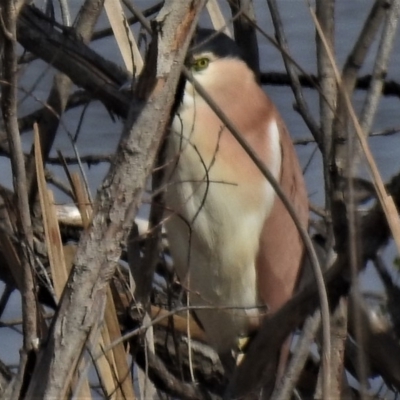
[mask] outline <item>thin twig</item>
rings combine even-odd
[[[377,131],[370,132],[368,136],[371,137],[389,136],[400,133],[400,127],[392,127],[390,128],[384,129]],[[311,143],[315,143],[315,139],[311,137],[306,137],[302,138],[294,139],[293,142],[294,145],[307,145]],[[102,156],[105,157],[107,156]]]
[[[151,34],[152,30],[149,22],[146,18],[144,14],[138,7],[133,4],[133,2],[126,0],[122,0],[123,3],[127,8],[137,19],[140,23],[146,30],[147,32]]]
[[[105,38],[113,35],[113,31],[112,28],[108,28],[94,32],[93,36],[92,37],[92,41],[93,41]],[[145,17],[149,17],[152,15],[156,14],[161,8],[164,2],[160,2],[156,4],[143,11],[141,11],[141,14]],[[134,16],[130,18],[127,18],[127,22],[130,26],[137,23],[141,20],[136,16]]]
[[[337,88],[333,70],[325,45],[318,34],[316,36],[318,79],[320,88],[319,104],[322,148],[322,155],[325,189],[325,208],[331,211],[331,202],[332,184],[330,170],[330,156],[332,149],[332,135],[333,123],[336,106]],[[319,373],[316,398],[318,398],[318,392],[321,390],[322,399],[328,399],[330,395],[335,398],[340,396],[340,388],[334,383],[338,382],[338,374],[340,370],[336,364],[342,362],[335,357],[334,347],[343,345],[343,343],[338,343],[338,339],[335,333],[336,326],[334,316],[331,326],[332,332],[331,349],[329,349],[329,357],[331,362],[329,375],[326,370],[327,362],[323,353],[321,358],[322,362],[322,368]],[[326,1],[320,0],[316,0],[316,14],[321,26],[326,43],[333,54],[335,50],[334,30],[335,24],[335,0],[330,0]],[[325,220],[326,228],[326,248],[331,248],[334,243],[334,239],[332,223],[330,220]],[[331,377],[330,371],[336,375]]]
[[[289,56],[289,50],[280,15],[276,0],[268,0],[268,4],[275,30],[276,40],[277,38],[278,48],[281,52],[286,70],[290,80],[290,84],[296,101],[296,106],[315,139],[319,145],[320,149],[322,147],[320,128],[314,119],[303,96],[299,76],[295,68],[296,65],[293,63],[293,59]]]
[[[376,0],[373,5],[369,14],[357,39],[354,46],[347,59],[343,68],[343,84],[350,96],[354,89],[354,86],[357,80],[358,73],[363,64],[367,54],[371,46],[380,27],[382,21],[386,14],[387,8],[390,4],[392,0]]]
[[[241,51],[244,59],[252,69],[258,82],[259,79],[260,72],[259,59],[259,51],[255,27],[256,23],[256,19],[253,2],[248,0],[228,0],[231,10],[235,40]]]
[[[293,357],[292,357],[282,383],[279,387],[277,387],[271,396],[271,400],[283,400],[290,399],[297,382],[307,360],[307,358],[310,352],[310,347],[321,324],[321,314],[319,310],[311,316],[307,318],[302,330],[302,334],[297,343]]]
[[[38,344],[37,309],[33,271],[34,261],[28,249],[33,247],[33,233],[27,191],[25,165],[18,125],[17,114],[17,59],[16,52],[17,48],[16,35],[16,12],[14,0],[5,0],[2,5],[1,13],[5,29],[10,33],[12,37],[4,36],[2,73],[5,81],[10,84],[2,85],[1,105],[10,151],[14,188],[18,212],[17,217],[20,240],[21,252],[20,256],[23,267],[23,281],[22,300],[24,341],[17,381],[13,393],[13,398],[19,398],[28,358],[33,355],[32,351],[36,349]]]

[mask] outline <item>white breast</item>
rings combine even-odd
[[[177,273],[182,283],[188,290],[191,305],[210,306],[213,310],[204,310],[196,312],[208,336],[219,352],[232,348],[238,335],[246,334],[250,317],[257,318],[259,302],[257,294],[255,262],[259,244],[259,237],[266,217],[272,208],[274,197],[272,187],[259,175],[250,180],[241,170],[241,160],[236,160],[228,157],[227,152],[233,144],[231,135],[214,115],[210,117],[210,110],[198,105],[195,112],[186,104],[175,119],[168,147],[168,156],[170,161],[166,194],[167,207],[170,211],[166,224],[170,247]],[[279,175],[281,159],[280,155],[279,134],[275,121],[265,129],[265,134],[270,136],[273,158],[270,159],[270,167],[275,176]],[[204,118],[209,118],[206,128],[193,122]]]

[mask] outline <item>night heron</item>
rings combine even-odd
[[[204,307],[195,311],[211,344],[223,358],[235,348],[239,338],[256,330],[263,315],[277,311],[292,295],[299,275],[304,251],[302,242],[292,219],[268,182],[236,140],[202,97],[194,89],[190,82],[186,82],[182,100],[179,104],[172,125],[168,141],[168,166],[166,188],[166,204],[169,214],[166,219],[167,234],[176,271],[188,294],[191,305]],[[187,65],[194,77],[233,123],[270,170],[290,199],[304,227],[308,224],[308,201],[301,169],[288,132],[276,108],[257,83],[253,72],[243,59],[236,44],[224,34],[201,28],[196,34],[187,59]]]

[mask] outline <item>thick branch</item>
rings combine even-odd
[[[167,126],[177,84],[189,41],[201,9],[205,0],[195,0],[185,3],[178,3],[171,0],[166,3],[158,18],[157,30],[158,38],[162,38],[158,43],[158,69],[154,88],[147,103],[139,117],[130,112],[115,162],[104,183],[101,191],[98,195],[92,225],[81,240],[74,263],[74,267],[60,303],[59,311],[51,330],[48,341],[39,357],[28,394],[32,398],[51,399],[65,397],[70,377],[78,362],[89,334],[99,321],[104,304],[107,285],[114,272],[121,253],[121,242],[125,241],[140,201],[162,135]]]
[[[21,45],[38,56],[45,61],[70,77],[75,84],[87,90],[95,97],[99,99],[112,111],[120,115],[127,116],[129,103],[129,97],[118,89],[131,78],[127,73],[123,71],[113,63],[106,60],[100,56],[75,37],[70,31],[60,32],[51,25],[40,11],[27,5],[21,11],[18,21],[17,37]],[[71,64],[71,60],[76,61]]]
[[[17,86],[16,25],[16,12],[14,0],[8,0],[3,3],[0,13],[2,25],[0,38],[4,41],[2,73],[4,80],[2,87],[1,107],[10,150],[14,189],[18,212],[17,216],[18,232],[20,242],[21,260],[23,269],[22,288],[22,301],[24,344],[18,375],[14,389],[14,396],[20,396],[21,388],[23,384],[25,369],[29,359],[33,356],[32,351],[36,349],[38,337],[37,313],[33,267],[32,251],[33,245],[33,234],[27,192],[25,166],[17,118]]]

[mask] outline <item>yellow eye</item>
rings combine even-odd
[[[209,63],[210,60],[207,58],[200,58],[198,59],[193,61],[192,66],[192,67],[195,71],[199,71],[203,70],[208,67]]]

